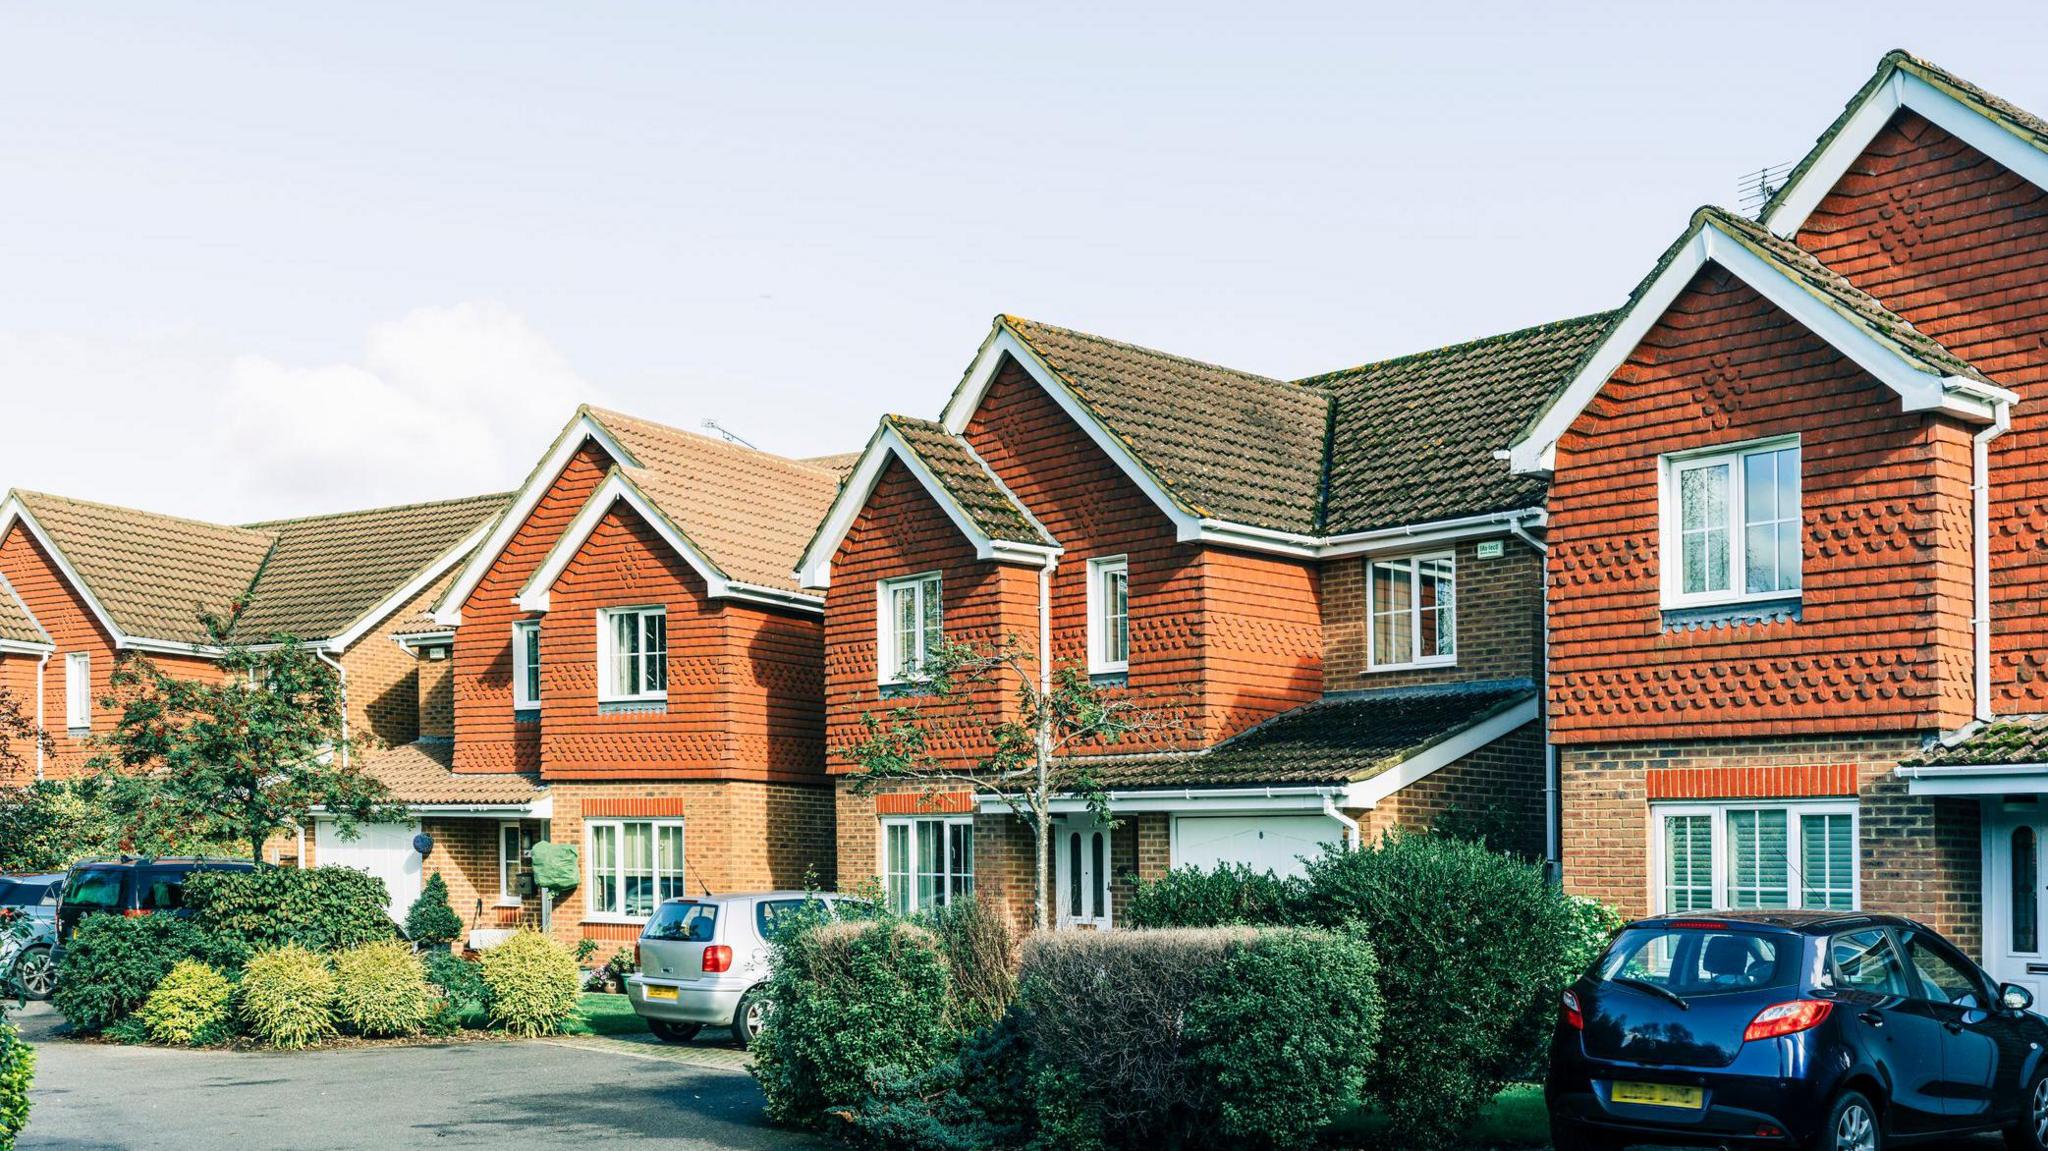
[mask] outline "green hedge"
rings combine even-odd
[[[76,1031],[98,1033],[141,1006],[160,982],[180,961],[195,959],[218,966],[234,966],[222,963],[224,949],[212,935],[191,921],[159,915],[132,918],[105,914],[88,916],[79,923],[66,947],[61,974],[52,1001]]]
[[[1118,910],[1118,919],[1123,926],[1146,928],[1183,928],[1240,925],[1274,926],[1295,923],[1302,917],[1307,892],[1300,878],[1280,878],[1271,871],[1255,871],[1246,865],[1225,863],[1208,872],[1196,867],[1175,868],[1156,880],[1142,882]]]
[[[12,1025],[0,1021],[0,1151],[13,1151],[17,1134],[27,1125],[30,1106],[29,1091],[35,1067],[35,1053],[32,1047],[21,1039]]]
[[[582,981],[580,969],[569,950],[538,932],[520,931],[481,955],[481,975],[489,991],[489,1017],[493,1023],[515,1034],[534,1036],[558,1033],[574,1013]]]
[[[304,869],[267,866],[250,871],[198,871],[186,878],[185,903],[196,923],[248,954],[293,945],[317,952],[336,951],[395,937],[396,930],[388,912],[389,894],[382,880],[355,869],[331,866]]]

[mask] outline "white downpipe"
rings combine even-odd
[[[52,653],[46,651],[38,659],[36,675],[36,753],[34,777],[37,782],[42,782],[45,777],[44,756],[47,737],[45,720],[46,712],[46,669]]]
[[[1348,849],[1355,851],[1361,847],[1361,830],[1359,822],[1343,813],[1331,797],[1326,794],[1323,798],[1323,813],[1337,822],[1344,828]]]
[[[341,761],[344,768],[350,767],[348,699],[348,677],[346,668],[322,649],[315,648],[314,653],[317,658],[331,666],[337,673],[341,690],[341,730],[342,748]]]
[[[302,870],[307,868],[306,855],[306,836],[303,824],[295,824],[296,833],[297,867]]]
[[[1039,581],[1039,636],[1038,655],[1040,688],[1041,696],[1049,695],[1052,681],[1052,661],[1050,628],[1051,616],[1050,598],[1052,577],[1057,566],[1057,558],[1049,555],[1040,570]]]
[[[1973,458],[1972,506],[1973,532],[1973,602],[1975,718],[1983,722],[1992,719],[1991,687],[1992,683],[1989,518],[1989,486],[1988,445],[2011,427],[2010,402],[2000,402],[1995,405],[1993,423],[1972,436]]]
[[[1544,557],[1544,567],[1540,581],[1541,643],[1538,683],[1542,722],[1545,764],[1544,803],[1545,811],[1546,861],[1555,878],[1562,879],[1561,809],[1561,771],[1558,753],[1550,738],[1550,711],[1548,697],[1548,673],[1549,651],[1547,543],[1526,532],[1518,520],[1510,524],[1510,530]]]

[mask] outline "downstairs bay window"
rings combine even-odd
[[[1859,904],[1856,806],[1853,802],[1783,803],[1732,801],[1718,804],[1662,804],[1652,806],[1656,897],[1659,914],[1673,914],[1706,910],[1789,909],[1851,910]]]
[[[974,892],[973,822],[971,817],[885,819],[882,823],[885,889],[890,910],[905,914],[940,906]]]
[[[663,900],[684,895],[684,837],[682,820],[629,820],[606,819],[585,822],[587,871],[585,919],[603,921],[637,921],[646,919]]]

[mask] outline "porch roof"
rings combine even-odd
[[[361,770],[382,782],[395,800],[415,806],[468,805],[523,807],[542,799],[547,793],[537,774],[511,773],[457,773],[452,770],[453,741],[429,738],[372,753],[361,760]]]
[[[1958,741],[1935,744],[1901,763],[1904,768],[1956,768],[1980,766],[2048,765],[2048,713],[2027,713],[1996,717]]]

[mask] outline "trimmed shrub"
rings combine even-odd
[[[232,1036],[233,1013],[232,1009],[233,983],[219,971],[201,962],[189,960],[178,962],[158,984],[134,1016],[152,1042],[180,1046],[211,1046],[225,1041]]]
[[[570,950],[534,931],[520,931],[481,955],[481,975],[489,991],[489,1018],[495,1025],[518,1035],[535,1036],[558,1033],[574,1011],[581,986],[581,973]]]
[[[1210,872],[1194,867],[1175,868],[1156,880],[1141,882],[1131,897],[1118,910],[1119,919],[1128,926],[1154,928],[1247,925],[1284,925],[1300,921],[1306,885],[1298,878],[1281,878],[1270,870],[1256,871],[1243,864],[1222,863]]]
[[[246,872],[196,871],[187,878],[184,899],[195,921],[230,945],[240,945],[248,954],[292,945],[323,953],[395,937],[395,927],[388,913],[389,895],[382,880],[355,869],[333,866],[304,869],[267,866]]]
[[[53,994],[53,1003],[76,1031],[96,1034],[143,1005],[157,985],[181,960],[196,959],[218,966],[233,966],[220,961],[224,953],[206,931],[187,920],[157,915],[131,918],[106,914],[87,916],[77,927],[65,951],[62,975]]]
[[[899,920],[883,919],[870,922],[841,922],[785,933],[775,942],[769,994],[774,1014],[753,1047],[753,1072],[763,1088],[771,1121],[816,1126],[831,1107],[857,1108],[865,1094],[870,1074],[921,1075],[949,1053],[955,1036],[947,1024],[950,979],[947,962],[932,932]]]
[[[27,1125],[30,1107],[29,1091],[36,1063],[34,1049],[21,1039],[12,1025],[0,1021],[0,1151],[13,1151],[18,1133]]]
[[[334,1012],[337,981],[325,958],[302,946],[288,945],[256,954],[248,961],[235,997],[236,1015],[248,1035],[275,1048],[300,1048],[330,1037],[335,1033]]]
[[[448,1026],[479,1025],[486,1021],[490,999],[490,990],[484,979],[481,964],[475,961],[461,958],[446,951],[431,951],[422,956],[424,969],[429,982],[440,989],[444,998],[443,1015]]]
[[[416,1035],[426,1028],[441,1008],[442,998],[428,981],[424,964],[405,943],[389,940],[361,946],[334,957],[336,990],[335,1011],[341,1024],[361,1035],[374,1037]]]
[[[1001,1019],[1015,996],[1018,952],[1009,921],[999,908],[970,896],[941,906],[929,915],[929,924],[949,965],[951,974],[949,1020],[954,1029],[963,1033],[986,1027]]]
[[[406,935],[414,944],[422,948],[444,948],[462,935],[462,923],[452,908],[446,883],[441,874],[435,873],[428,877],[419,895],[408,910],[404,926]]]
[[[892,1066],[876,1071],[847,1132],[856,1143],[882,1151],[984,1151],[1031,1146],[1037,1130],[1036,1116],[1032,1101],[1033,1066],[1016,1012],[962,1040],[958,1053],[914,1077]]]

